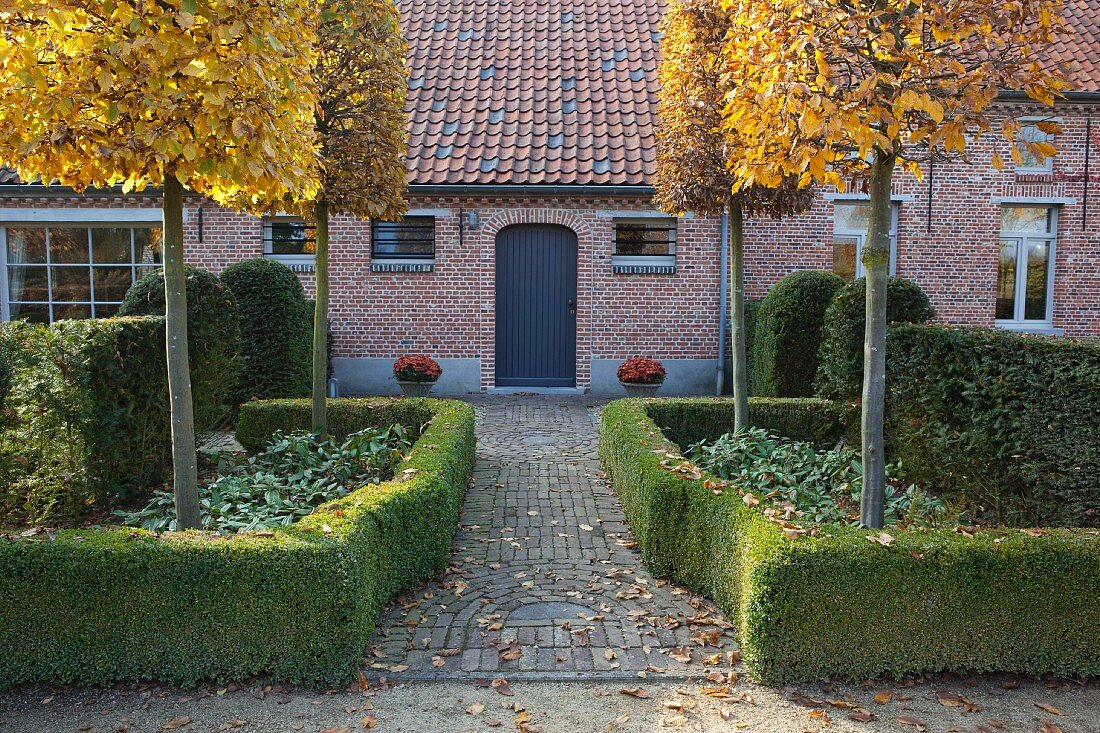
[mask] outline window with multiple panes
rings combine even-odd
[[[263,244],[265,256],[277,259],[299,257],[312,259],[316,250],[316,229],[314,224],[300,219],[287,217],[274,217],[263,220]]]
[[[834,227],[832,261],[832,271],[849,281],[865,275],[861,257],[868,233],[871,212],[870,203],[866,201],[836,201],[834,205]],[[896,202],[892,206],[890,233],[889,271],[892,276],[896,272],[897,234],[897,225],[900,206]]]
[[[45,323],[61,319],[115,316],[127,291],[135,280],[161,266],[161,229],[153,226],[130,226],[20,225],[0,228],[0,251],[3,255],[4,316],[12,320],[21,319]]]
[[[641,218],[639,219],[619,219],[615,221],[614,257],[675,257],[677,227],[676,220],[671,218]]]
[[[1046,157],[1041,159],[1025,146],[1021,144],[1019,150],[1021,157],[1020,161],[1015,164],[1017,173],[1042,174],[1050,174],[1053,169],[1053,157]],[[1039,120],[1026,120],[1020,120],[1020,127],[1016,137],[1018,142],[1053,142],[1055,136],[1038,128]]]
[[[1025,324],[1030,323],[1045,324],[1051,321],[1054,252],[1057,230],[1057,207],[1047,206],[1006,205],[1002,209],[1000,251],[997,282],[996,319],[1000,325]]]
[[[409,216],[399,221],[393,222],[372,221],[372,260],[433,260],[435,256],[435,219],[431,216]]]

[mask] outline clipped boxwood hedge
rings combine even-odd
[[[364,425],[381,425],[398,424],[417,429],[431,419],[430,402],[420,399],[391,399],[340,398],[327,401],[328,430],[337,440],[342,440],[352,433],[362,429]],[[236,432],[237,439],[245,449],[254,452],[260,450],[276,430],[293,430],[308,431],[312,429],[312,416],[310,400],[296,399],[253,401],[241,406]]]
[[[914,482],[937,487],[939,493],[964,498],[999,512],[1004,523],[1100,526],[1100,342],[1032,336],[992,330],[925,325],[902,325],[890,329],[888,360],[889,435],[891,448]]]
[[[809,441],[823,447],[831,448],[848,435],[851,426],[858,423],[859,415],[855,406],[817,398],[771,398],[755,397],[750,399],[749,414],[751,424],[765,427],[779,434],[799,440]],[[679,445],[685,446],[735,430],[733,398],[685,398],[675,400],[659,400],[649,403],[647,413],[669,438]]]
[[[752,371],[753,393],[761,396],[800,397],[812,395],[824,316],[834,296],[845,284],[842,278],[830,272],[807,270],[792,273],[778,281],[763,300],[755,316]]]
[[[603,409],[600,430],[600,459],[633,527],[642,555],[656,574],[674,578],[713,598],[737,625],[744,659],[752,675],[772,685],[835,676],[854,680],[932,670],[977,672],[999,671],[1070,676],[1100,674],[1100,605],[1086,602],[1100,585],[1100,536],[1088,530],[1045,530],[1036,538],[1018,530],[982,530],[972,537],[944,530],[892,531],[897,538],[889,548],[867,541],[868,530],[840,528],[820,537],[791,538],[733,492],[717,495],[703,485],[711,476],[696,480],[662,466],[666,453],[679,454],[679,447],[663,434],[651,416],[675,412],[690,421],[692,400],[617,400]],[[709,419],[700,405],[698,420]],[[762,427],[778,429],[761,418]]]
[[[474,416],[470,406],[454,401],[406,400],[432,418],[393,481],[365,487],[287,528],[265,533],[220,537],[193,531],[159,536],[135,529],[65,531],[42,541],[0,538],[0,688],[25,682],[86,683],[149,679],[190,685],[201,679],[242,679],[256,675],[283,681],[319,685],[343,684],[355,676],[380,609],[393,595],[435,575],[444,568],[458,520],[458,511],[474,462]],[[371,400],[359,412],[368,427],[386,421],[391,400]],[[299,408],[308,414],[310,404],[303,399]]]

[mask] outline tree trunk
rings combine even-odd
[[[197,473],[197,461],[188,347],[187,326],[186,276],[184,268],[183,243],[183,187],[170,169],[165,176],[163,195],[163,256],[165,291],[166,335],[166,353],[171,415],[174,497],[176,513],[176,529],[201,528]]]
[[[735,413],[735,428],[740,431],[749,427],[748,373],[746,349],[745,313],[744,290],[744,237],[743,214],[740,200],[734,197],[727,198],[729,243],[733,278],[733,293],[731,318],[732,322],[732,370]]]
[[[861,258],[866,274],[866,286],[864,360],[864,380],[862,398],[862,438],[863,488],[861,496],[861,522],[866,527],[881,528],[884,524],[885,479],[884,422],[887,290],[890,244],[890,229],[892,214],[891,187],[896,158],[879,151],[871,170],[870,199],[871,213],[868,237]]]
[[[328,330],[329,285],[328,236],[329,214],[328,203],[325,199],[319,199],[315,206],[316,243],[315,256],[315,280],[316,290],[313,337],[313,378],[312,401],[312,424],[314,432],[322,435],[327,434],[327,408],[326,404],[328,373],[327,335]]]

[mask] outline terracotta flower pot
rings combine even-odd
[[[640,383],[630,383],[619,381],[629,397],[650,397],[654,396],[661,386],[661,383],[644,384]]]
[[[428,397],[434,386],[435,382],[421,382],[397,380],[405,396],[410,397]]]

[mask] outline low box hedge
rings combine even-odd
[[[602,411],[599,448],[602,463],[634,529],[643,558],[657,574],[673,578],[713,598],[737,624],[745,664],[757,679],[776,684],[836,676],[852,679],[926,671],[1002,671],[1034,674],[1089,675],[1100,673],[1100,605],[1090,602],[1100,584],[1100,533],[1089,530],[1042,530],[1039,537],[1017,530],[982,530],[970,537],[949,530],[890,531],[896,538],[888,548],[868,541],[869,531],[852,528],[835,529],[818,537],[790,537],[732,491],[716,494],[703,484],[714,477],[695,478],[669,468],[667,454],[678,455],[681,449],[657,427],[673,413],[682,425],[715,423],[714,408],[696,400],[616,400]],[[783,430],[761,411],[753,419],[760,427]],[[803,400],[789,409],[816,411],[820,405]]]
[[[339,441],[366,426],[398,424],[417,429],[432,418],[432,401],[420,399],[366,398],[340,398],[327,400],[328,431]],[[312,427],[311,403],[304,399],[275,399],[243,403],[238,416],[236,438],[247,451],[259,451],[276,431],[309,431]]]
[[[362,665],[364,651],[380,609],[396,593],[443,571],[457,524],[459,506],[474,464],[474,417],[471,407],[455,401],[404,400],[401,409],[419,412],[431,420],[391,482],[364,487],[287,528],[271,532],[221,537],[195,531],[157,536],[137,529],[73,530],[31,538],[0,540],[0,688],[24,682],[85,683],[151,679],[177,684],[192,684],[201,679],[240,679],[258,675],[289,682],[328,685],[348,682]],[[396,407],[392,401],[365,401],[357,412],[363,427],[388,423]],[[296,414],[309,414],[308,400],[278,406],[289,422],[275,427],[287,430],[297,427]]]

